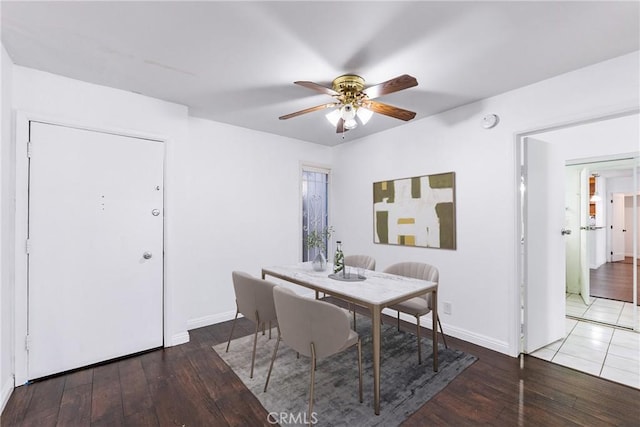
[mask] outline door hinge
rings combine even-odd
[[[26,242],[26,254],[30,254],[31,248],[31,244],[30,239],[27,239]]]
[[[32,154],[32,142],[28,142],[27,145],[27,157],[30,158],[31,158]]]
[[[31,339],[29,335],[27,334],[25,337],[25,350],[29,351],[31,343]]]

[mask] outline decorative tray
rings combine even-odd
[[[366,280],[366,277],[362,277],[355,274],[350,273],[345,276],[344,276],[340,273],[336,274],[329,274],[328,277],[335,280],[351,282],[362,281]]]

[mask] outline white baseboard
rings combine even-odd
[[[507,342],[501,341],[482,335],[470,332],[464,329],[454,327],[447,325],[443,325],[446,335],[450,336],[505,354],[510,355],[510,350]],[[231,311],[212,315],[209,315],[198,318],[192,319],[187,322],[187,327],[190,330],[234,319],[235,311]],[[421,325],[431,329],[432,326],[431,315],[429,314],[421,318]],[[415,324],[415,317],[401,313],[401,319],[411,323]],[[395,317],[397,312],[385,308],[382,313]]]
[[[508,343],[504,341],[500,341],[493,338],[478,334],[469,332],[469,331],[450,326],[444,325],[444,327],[446,334],[473,344],[510,356],[512,356]]]
[[[8,380],[4,383],[0,392],[0,414],[3,411],[14,389],[15,384],[14,383],[14,379],[12,375]]]
[[[498,352],[507,355],[511,355],[509,344],[506,342],[497,340],[493,338],[471,332],[467,330],[443,324],[443,328],[446,335],[454,337]],[[431,312],[425,316],[421,317],[421,325],[432,330],[432,325]],[[401,313],[400,318],[405,321],[414,324],[416,323],[415,317]],[[382,313],[388,314],[395,318],[397,316],[397,312],[392,310],[384,309]]]
[[[167,346],[174,346],[182,344],[187,343],[189,342],[190,338],[188,331],[184,331],[173,335],[171,338],[171,343]]]
[[[235,310],[227,312],[204,316],[199,318],[192,319],[187,321],[187,329],[190,330],[199,328],[230,320],[232,320],[235,316]]]

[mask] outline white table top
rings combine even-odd
[[[274,277],[280,276],[285,280],[290,279],[294,282],[311,288],[331,295],[344,296],[351,300],[373,305],[386,306],[391,305],[400,301],[436,290],[438,285],[434,282],[400,276],[369,270],[365,271],[366,281],[342,281],[329,278],[329,274],[333,274],[333,267],[329,262],[326,270],[320,272],[314,271],[310,262],[291,265],[266,267],[262,269],[267,275],[273,273]]]

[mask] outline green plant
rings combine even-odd
[[[306,244],[309,249],[318,248],[324,250],[326,247],[326,242],[331,236],[334,230],[332,225],[319,230],[313,230],[308,233],[306,240]]]

